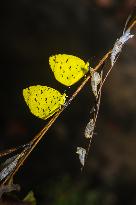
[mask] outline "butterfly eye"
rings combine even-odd
[[[57,81],[58,81],[64,85],[66,86],[70,86],[76,83],[77,82],[88,72],[89,68],[89,63],[86,63],[81,59],[77,57],[72,55],[63,54],[59,54],[54,56],[49,57],[49,63],[52,70]]]
[[[50,87],[38,85],[34,86],[30,86],[30,87],[23,90],[23,93],[24,99],[29,108],[31,112],[31,113],[40,118],[45,120],[51,116],[60,109],[63,104],[64,106],[64,104],[66,100],[66,93],[62,94],[58,91]]]

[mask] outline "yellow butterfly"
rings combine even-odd
[[[31,86],[25,89],[23,89],[23,93],[24,99],[29,108],[31,112],[31,113],[40,118],[45,120],[46,119],[53,115],[56,111],[58,111],[65,102],[66,100],[66,93],[62,94],[58,91],[50,87],[38,85],[34,86]]]
[[[89,70],[89,64],[88,62],[86,63],[81,59],[77,57],[72,55],[63,54],[59,54],[57,55],[56,55],[49,57],[49,63],[52,70],[57,81],[58,81],[66,86],[70,86],[74,84],[82,78]]]

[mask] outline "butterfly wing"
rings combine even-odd
[[[49,59],[49,63],[52,70],[57,81],[58,81],[66,86],[70,86],[74,84],[78,81],[88,72],[89,68],[89,63],[86,63],[81,59],[77,57],[72,55],[63,54],[59,54],[57,55],[51,56]]]
[[[60,110],[61,105],[64,105],[66,98],[66,94],[63,94],[63,95],[58,91],[50,87],[38,85],[34,86],[31,86],[23,90],[23,94],[25,101],[29,108],[31,112],[32,113],[36,116],[40,118],[45,120],[46,119],[53,115],[59,108]]]

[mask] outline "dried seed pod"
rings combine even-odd
[[[81,147],[77,147],[77,151],[76,152],[79,156],[80,164],[81,162],[82,166],[84,166],[85,160],[86,150],[85,149]]]
[[[16,167],[19,160],[24,156],[24,152],[20,153],[22,154],[18,154],[8,159],[3,163],[2,167],[3,167],[1,171],[0,172],[0,181],[1,181],[13,172]]]
[[[92,72],[91,77],[91,82],[92,90],[96,98],[98,97],[97,94],[97,87],[101,81],[101,77],[99,73],[97,72]]]
[[[85,134],[85,138],[89,139],[90,138],[91,138],[93,133],[94,127],[95,124],[93,119],[90,119],[90,120],[87,125],[85,129],[85,133],[83,134]]]
[[[131,35],[130,33],[130,29],[128,29],[127,31],[126,29],[126,33],[125,31],[122,36],[118,39],[116,41],[112,50],[111,57],[111,65],[113,66],[117,59],[117,55],[121,52],[123,46],[128,40],[134,36],[135,35]]]

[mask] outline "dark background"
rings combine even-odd
[[[76,151],[76,146],[86,146],[87,142],[84,137],[84,129],[89,120],[91,107],[93,106],[94,100],[89,84],[82,90],[78,96],[62,114],[36,148],[20,170],[15,178],[15,183],[19,183],[22,189],[18,197],[23,198],[30,190],[34,191],[38,204],[73,205],[77,204],[96,205],[117,205],[121,204],[136,205],[136,140],[135,136],[136,130],[136,107],[135,96],[136,84],[135,79],[136,73],[135,66],[136,52],[136,40],[134,38],[128,42],[104,87],[100,111],[97,124],[96,134],[93,140],[87,162],[83,173],[80,172],[80,165]],[[1,94],[0,125],[1,129],[0,140],[0,150],[2,150],[25,143],[34,137],[40,130],[44,126],[46,122],[37,118],[30,113],[22,97],[22,89],[29,86],[38,84],[51,86],[70,95],[80,83],[78,83],[69,89],[60,84],[55,80],[47,62],[50,55],[60,53],[72,54],[80,57],[86,61],[90,61],[91,65],[95,66],[100,58],[112,47],[116,39],[121,36],[127,18],[134,6],[136,0],[43,0],[22,0],[10,1],[6,0],[1,2],[0,40],[1,58],[1,69],[0,82]]]

